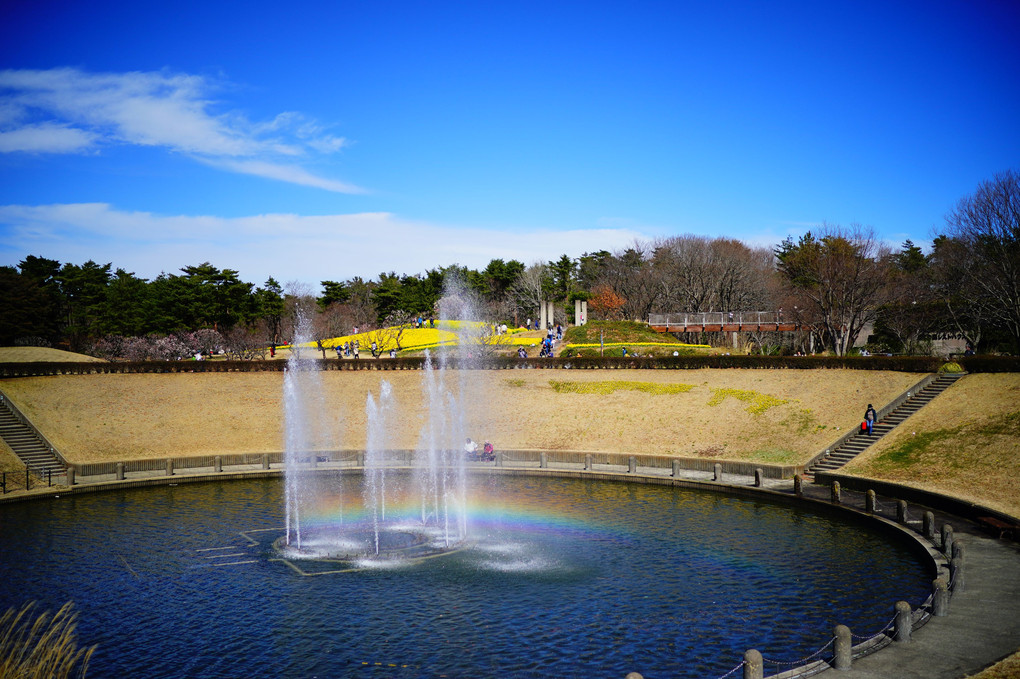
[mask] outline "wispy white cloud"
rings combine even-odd
[[[353,194],[365,193],[365,190],[354,185],[317,176],[298,166],[247,159],[242,160],[228,159],[207,159],[208,164],[233,171],[315,188],[319,188],[335,192]]]
[[[373,278],[385,270],[411,274],[455,263],[476,268],[484,267],[492,258],[515,259],[527,263],[546,260],[564,253],[574,258],[586,251],[620,249],[648,235],[629,229],[598,228],[563,231],[465,229],[410,220],[386,212],[308,216],[289,214],[270,214],[231,218],[197,215],[162,215],[118,210],[106,203],[28,206],[24,205],[0,205],[0,260],[12,264],[30,254],[77,263],[91,259],[121,267],[147,278],[206,260],[219,267],[239,270],[243,279],[261,285],[270,275],[281,281],[302,281],[318,289],[319,281],[357,276]]]
[[[71,127],[67,124],[50,122],[22,125],[7,131],[0,131],[0,153],[19,152],[42,153],[75,153],[89,150],[94,147],[97,141],[97,135],[88,131]]]
[[[68,67],[48,70],[0,70],[0,152],[67,153],[96,152],[107,146],[121,144],[156,147],[183,154],[227,170],[344,193],[364,192],[350,183],[319,177],[295,164],[297,158],[333,154],[347,146],[347,139],[330,134],[323,125],[296,112],[285,112],[266,122],[252,121],[238,111],[220,111],[222,104],[210,98],[221,85],[201,76],[161,72],[91,73]]]

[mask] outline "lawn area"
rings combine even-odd
[[[480,371],[457,373],[452,385],[462,384],[468,408],[468,436],[491,440],[496,447],[696,456],[786,464],[802,463],[855,425],[868,402],[887,402],[919,380],[920,375],[891,372],[836,370],[802,371],[767,370],[613,371],[542,370]],[[72,462],[223,453],[277,451],[283,449],[283,373],[118,374],[21,378],[0,381],[1,388]],[[365,446],[365,396],[378,393],[383,379],[391,384],[404,427],[396,434],[395,447],[415,448],[423,419],[422,372],[329,371],[320,373],[323,399],[320,409],[333,419],[334,441],[321,441],[322,447],[361,448]]]
[[[934,490],[989,506],[1020,517],[1020,486],[1016,483],[1020,469],[1020,374],[973,374],[965,377],[845,467],[843,472]]]

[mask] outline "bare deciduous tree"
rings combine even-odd
[[[544,293],[546,282],[550,276],[549,267],[542,263],[534,263],[526,268],[510,287],[508,293],[510,301],[514,311],[514,315],[518,322],[523,318],[533,317],[538,313],[539,305],[546,298]]]
[[[836,354],[842,356],[852,347],[864,326],[874,320],[876,310],[884,302],[883,293],[887,280],[887,249],[880,245],[872,230],[853,224],[849,229],[825,225],[820,238],[816,240],[809,231],[796,245],[789,239],[778,248],[776,254],[780,271],[791,285],[801,290],[811,302],[824,331],[824,338]]]
[[[1013,336],[1016,353],[1020,353],[1020,173],[1011,170],[999,174],[981,184],[973,195],[963,198],[947,216],[947,235],[961,246],[968,265],[958,271],[967,284],[963,291],[968,303],[979,308],[997,325],[1008,331]]]
[[[254,327],[245,327],[239,324],[230,329],[224,336],[224,343],[227,356],[233,360],[265,360],[267,352],[267,345],[271,340],[273,332],[273,324],[263,319]]]

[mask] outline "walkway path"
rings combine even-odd
[[[954,374],[940,374],[934,380],[887,413],[879,413],[880,417],[873,427],[873,434],[868,434],[859,430],[852,436],[823,457],[812,464],[805,471],[805,478],[811,480],[818,471],[833,471],[843,466],[867,448],[889,433],[963,376],[964,372]]]
[[[970,521],[935,511],[936,526],[951,523],[956,540],[964,546],[964,589],[953,593],[948,616],[932,618],[905,643],[893,643],[876,653],[853,661],[851,669],[846,671],[827,670],[819,676],[847,679],[961,679],[974,674],[1020,649],[1020,543],[993,538]],[[829,488],[804,484],[805,494],[823,501],[829,496]],[[843,503],[864,508],[864,494],[842,492]],[[895,508],[888,499],[879,505],[885,515],[895,518]],[[907,517],[920,517],[925,508],[914,506]]]

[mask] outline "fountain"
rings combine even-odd
[[[447,383],[448,354],[440,355],[437,369],[428,353],[421,379],[426,416],[408,470],[394,470],[392,432],[398,427],[397,408],[390,384],[382,379],[377,398],[370,393],[366,397],[367,426],[361,489],[362,512],[344,517],[342,506],[325,522],[319,514],[325,496],[336,496],[340,484],[330,483],[323,471],[313,469],[325,442],[335,441],[339,423],[322,416],[330,411],[322,400],[319,367],[296,350],[289,360],[284,382],[286,462],[285,479],[285,534],[275,545],[285,558],[337,560],[366,566],[429,556],[458,549],[468,537],[466,504],[468,485],[461,444],[465,429],[465,402],[473,387],[462,371],[456,371],[460,381],[454,391]],[[466,336],[458,345],[458,358],[470,357],[472,323],[463,320],[473,316],[468,294],[451,294],[441,304],[440,323],[460,322]],[[292,346],[297,348],[311,341],[308,314],[299,313],[296,333]]]

